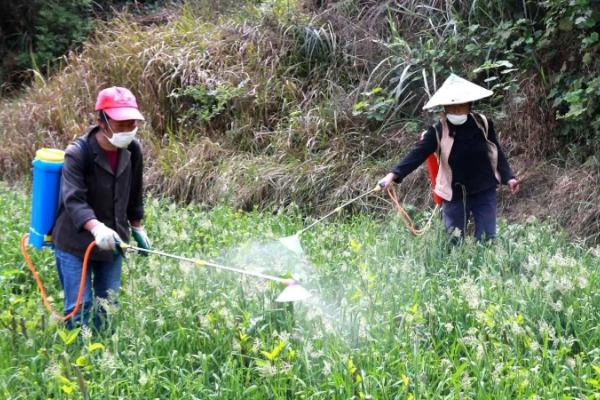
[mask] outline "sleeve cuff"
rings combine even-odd
[[[76,215],[71,215],[71,218],[74,224],[79,231],[83,230],[84,228],[85,223],[92,219],[96,219],[96,217],[93,211],[91,210],[87,210],[74,214]]]
[[[513,179],[517,179],[514,177],[516,176],[510,175],[506,178],[503,178],[502,182],[501,183],[505,185],[507,185],[509,180]]]
[[[136,209],[127,212],[127,216],[129,221],[142,220],[144,217],[144,210],[142,209]]]
[[[388,173],[391,173],[395,175],[394,181],[395,183],[399,183],[400,179],[399,178],[400,174],[399,176],[398,172],[394,169],[390,170],[389,169]]]

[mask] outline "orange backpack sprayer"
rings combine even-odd
[[[31,206],[31,219],[29,233],[24,235],[21,240],[21,251],[41,293],[44,304],[56,319],[65,321],[73,317],[79,311],[85,285],[85,279],[90,255],[95,245],[95,241],[89,245],[84,256],[82,276],[75,308],[67,315],[63,316],[56,313],[49,301],[40,277],[33,264],[26,249],[28,243],[38,250],[44,248],[53,248],[51,233],[56,218],[60,197],[60,182],[65,153],[61,150],[44,148],[37,151],[35,159],[32,163],[33,167],[32,199]]]
[[[442,198],[435,193],[434,190],[436,183],[437,173],[438,175],[439,162],[436,153],[431,153],[426,160],[426,164],[430,180],[432,191],[432,196],[435,203],[439,206],[442,204]]]

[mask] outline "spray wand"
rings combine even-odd
[[[312,228],[316,225],[320,223],[334,214],[339,212],[345,207],[373,193],[374,192],[378,192],[382,190],[382,187],[378,184],[372,189],[358,196],[347,201],[334,209],[330,212],[309,225],[300,230],[293,235],[288,237],[280,238],[279,240],[285,247],[294,252],[298,254],[302,254],[303,252],[301,244],[299,238],[303,233]]]
[[[265,274],[258,272],[254,272],[220,264],[210,261],[181,256],[158,250],[151,250],[121,242],[117,245],[124,250],[133,250],[175,259],[192,263],[197,266],[202,267],[211,267],[236,273],[276,282],[284,284],[286,287],[275,300],[278,302],[288,302],[304,300],[311,295],[306,289],[299,285],[295,279],[290,278],[286,278]]]

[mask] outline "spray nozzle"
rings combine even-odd
[[[280,294],[276,299],[277,302],[292,302],[305,300],[311,296],[310,292],[300,285],[296,280],[290,278],[285,280],[287,286]]]
[[[124,259],[125,257],[125,253],[129,245],[119,240],[115,239],[115,247],[114,251],[113,251],[115,255],[121,255]]]

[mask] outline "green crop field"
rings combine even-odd
[[[230,266],[282,276],[295,276],[313,295],[307,302],[279,303],[273,301],[284,287],[257,279],[155,256],[145,258],[131,253],[125,262],[123,287],[116,305],[109,305],[110,326],[100,334],[87,329],[67,331],[46,312],[34,282],[19,251],[19,239],[28,228],[28,197],[2,185],[0,191],[0,398],[12,399],[435,399],[594,399],[600,396],[599,251],[568,242],[554,226],[532,219],[521,225],[500,224],[498,241],[485,246],[467,240],[463,245],[450,249],[437,221],[423,237],[413,237],[395,214],[378,221],[365,214],[334,219],[303,234],[304,256],[290,254],[277,240],[308,224],[293,207],[278,210],[245,212],[222,206],[207,210],[195,205],[185,206],[151,198],[147,202],[147,226],[155,248],[180,255],[213,260]],[[63,306],[51,251],[29,251],[57,308]]]

